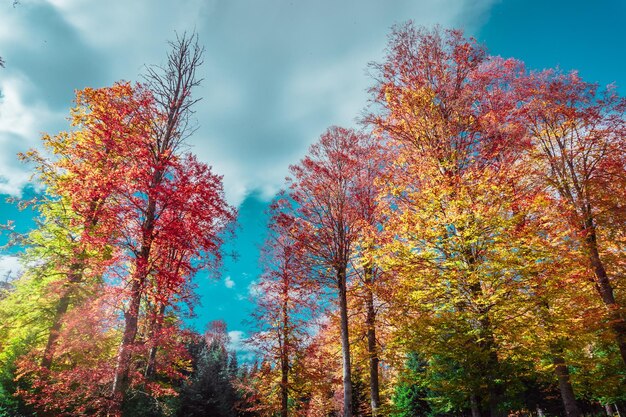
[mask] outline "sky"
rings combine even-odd
[[[31,168],[17,160],[16,153],[39,147],[42,132],[53,134],[68,128],[67,119],[76,88],[108,86],[119,80],[138,81],[146,65],[163,63],[168,43],[177,33],[196,31],[205,50],[205,62],[199,71],[204,82],[193,94],[202,99],[195,108],[199,129],[189,141],[191,150],[223,176],[227,200],[239,209],[238,237],[227,243],[226,252],[238,252],[238,257],[226,257],[220,281],[200,274],[195,278],[201,303],[189,325],[201,331],[210,320],[225,319],[235,348],[243,349],[241,342],[254,326],[248,322],[254,283],[259,274],[258,253],[266,231],[267,203],[282,186],[290,164],[296,163],[325,129],[333,125],[357,127],[356,119],[368,102],[367,89],[373,82],[366,72],[368,62],[381,61],[391,25],[411,19],[419,25],[460,28],[483,43],[492,54],[521,59],[532,69],[559,67],[565,71],[578,70],[583,79],[604,85],[615,82],[623,94],[626,87],[626,0],[567,1],[555,0],[225,0],[21,0],[13,7],[13,0],[0,0],[0,55],[7,64],[0,72],[0,223],[12,219],[20,232],[33,227],[32,211],[19,212],[6,198],[32,196]],[[17,249],[0,251],[0,280],[9,270],[18,271]]]

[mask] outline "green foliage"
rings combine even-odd
[[[2,352],[0,366],[0,417],[25,417],[33,415],[32,410],[18,397],[15,394],[18,388],[25,389],[25,386],[21,386],[15,380],[17,368],[16,363],[17,359],[28,352],[34,342],[32,338],[27,338],[23,339],[13,339],[10,346],[5,346]]]
[[[587,352],[579,352],[575,351],[570,353],[570,362],[575,364],[570,371],[573,375],[575,390],[580,397],[592,402],[597,400],[602,404],[613,404],[626,401],[626,372],[616,347],[612,342],[600,340],[588,348]]]
[[[400,380],[396,386],[392,399],[393,405],[393,410],[392,417],[408,417],[429,416],[433,413],[428,398],[432,395],[425,382],[426,363],[420,359],[418,353],[410,353],[405,366],[404,372],[400,375]]]
[[[180,394],[178,416],[183,417],[209,416],[220,417],[235,417],[238,393],[234,385],[238,370],[234,352],[228,351],[223,339],[216,338],[212,340],[201,339],[193,343],[188,347],[193,359],[193,373],[181,388]]]
[[[180,407],[180,399],[176,396],[166,396],[157,399],[140,390],[130,390],[130,391],[123,407],[123,416],[144,417],[166,417],[173,416]]]

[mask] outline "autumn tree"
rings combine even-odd
[[[120,83],[112,87],[95,90],[90,88],[77,92],[76,105],[72,112],[73,131],[43,138],[44,145],[56,159],[51,161],[36,151],[27,152],[25,158],[36,163],[40,179],[47,187],[49,201],[39,205],[44,218],[41,229],[34,231],[29,240],[35,256],[49,260],[66,278],[61,291],[41,363],[43,368],[49,369],[52,364],[55,348],[63,318],[77,289],[89,277],[98,281],[115,256],[115,251],[111,244],[116,235],[114,224],[116,216],[114,205],[108,200],[121,190],[127,177],[133,174],[133,165],[129,162],[133,148],[141,143],[148,125],[147,109],[152,101],[146,90],[134,89],[127,83]]]
[[[294,211],[285,196],[275,201],[270,208],[271,214],[268,236],[264,246],[262,259],[264,271],[255,286],[257,308],[254,314],[255,323],[259,330],[250,338],[250,343],[259,351],[262,359],[269,365],[265,369],[279,374],[279,401],[269,401],[279,405],[280,417],[288,417],[295,401],[293,394],[295,384],[293,380],[298,376],[293,373],[296,357],[304,348],[318,299],[312,296],[319,294],[315,287],[315,282],[311,280],[311,270],[303,254],[304,246],[294,236]]]
[[[626,101],[612,88],[602,91],[595,85],[583,81],[576,73],[564,74],[557,71],[549,70],[538,73],[532,73],[519,82],[520,93],[526,101],[520,113],[529,130],[533,147],[533,177],[555,196],[555,202],[569,221],[571,235],[582,254],[582,258],[588,269],[598,295],[606,307],[608,314],[607,326],[613,331],[622,359],[626,364],[626,324],[623,312],[623,305],[614,291],[619,285],[618,276],[622,273],[624,241],[624,173],[626,145],[625,139],[626,123],[624,116]]]
[[[363,162],[369,157],[366,137],[360,133],[339,127],[332,127],[321,136],[319,142],[311,146],[309,153],[298,165],[289,167],[294,178],[290,180],[289,194],[297,206],[297,238],[302,244],[313,269],[321,281],[337,289],[341,324],[341,340],[343,363],[344,405],[344,416],[348,417],[352,416],[351,398],[352,394],[350,347],[347,298],[348,284],[351,262],[355,257],[356,244],[364,228],[363,212],[359,202],[363,197],[362,180]]]
[[[179,325],[170,313],[183,303],[192,301],[190,277],[201,268],[215,269],[220,259],[220,246],[228,225],[234,218],[234,211],[224,200],[221,179],[192,155],[183,153],[184,140],[194,130],[191,90],[200,82],[194,74],[203,54],[194,37],[183,36],[173,43],[166,68],[149,68],[146,85],[117,84],[112,88],[86,89],[77,93],[77,106],[72,112],[73,132],[44,137],[44,143],[54,158],[35,152],[26,155],[36,166],[49,198],[39,205],[44,224],[24,241],[31,245],[31,258],[39,258],[28,274],[49,301],[46,311],[54,311],[40,323],[48,328],[41,356],[34,355],[21,373],[36,389],[23,395],[46,412],[70,413],[88,410],[95,415],[109,408],[109,415],[120,415],[126,391],[140,387],[156,397],[174,393],[152,380],[169,381],[183,376],[170,364],[184,362]],[[98,387],[92,386],[90,401],[79,404],[61,400],[82,373],[88,376],[90,370]],[[86,361],[79,348],[81,314],[93,318],[88,331],[93,347],[82,346],[87,350],[100,353]],[[111,360],[110,341],[121,335],[111,330],[118,328],[119,314],[110,309],[117,305],[123,312],[121,339],[115,360]],[[64,359],[72,358],[74,370],[54,361],[62,345]],[[38,356],[41,368],[46,372],[39,372],[34,364]],[[106,395],[101,388],[103,383],[110,385]],[[114,367],[100,367],[112,362]]]
[[[145,91],[133,89],[128,83],[119,83],[112,87],[97,90],[86,89],[77,93],[76,106],[72,111],[72,130],[53,136],[43,135],[44,153],[30,151],[22,157],[34,163],[38,179],[45,188],[45,193],[30,203],[38,213],[38,227],[26,236],[14,235],[14,243],[27,248],[22,257],[26,272],[17,282],[16,292],[0,308],[6,315],[4,330],[6,346],[11,346],[32,332],[37,338],[30,339],[29,362],[21,361],[22,365],[43,380],[49,380],[50,372],[56,373],[60,368],[52,369],[61,335],[70,333],[66,325],[70,320],[67,316],[71,309],[85,309],[89,304],[98,305],[103,293],[103,274],[116,258],[116,251],[111,244],[117,235],[115,231],[114,213],[108,200],[119,189],[129,171],[128,154],[120,143],[128,143],[131,149],[141,138],[146,127],[144,110],[150,99]],[[31,318],[24,322],[20,312],[30,304],[29,313]],[[93,333],[92,338],[106,344],[97,333]],[[10,306],[17,301],[22,307],[15,309]],[[91,312],[96,317],[102,317],[98,312]],[[98,147],[102,153],[91,152]]]
[[[370,135],[363,135],[360,152],[362,156],[359,168],[354,179],[356,186],[356,191],[352,197],[362,224],[361,234],[356,248],[358,259],[355,269],[361,283],[362,296],[356,295],[362,299],[365,311],[365,321],[369,370],[369,384],[371,412],[374,417],[378,415],[378,410],[381,405],[379,379],[379,373],[380,351],[378,346],[377,329],[380,324],[378,317],[381,306],[380,298],[376,296],[381,288],[382,269],[375,262],[375,247],[379,245],[378,232],[386,220],[385,212],[378,199],[381,189],[380,178],[389,158],[389,154],[379,141]]]
[[[154,100],[152,123],[146,141],[140,150],[145,159],[140,158],[141,170],[125,192],[120,210],[124,217],[123,230],[125,254],[131,267],[121,279],[126,285],[123,334],[116,361],[116,369],[112,387],[113,406],[110,415],[118,415],[129,383],[133,347],[137,333],[143,295],[152,284],[165,294],[179,294],[192,273],[201,267],[219,261],[219,248],[226,225],[234,219],[234,211],[225,203],[220,177],[212,173],[209,167],[189,155],[181,155],[181,148],[185,139],[192,131],[192,105],[198,100],[191,97],[192,90],[199,82],[195,73],[202,60],[202,51],[195,38],[183,35],[173,45],[165,67],[149,70],[147,78]],[[162,263],[163,255],[178,250],[178,267],[172,272],[170,263]],[[169,305],[174,299],[162,296],[162,301]]]
[[[518,162],[525,148],[524,130],[513,115],[518,100],[512,82],[524,69],[516,60],[490,59],[483,48],[457,31],[416,29],[411,23],[395,28],[391,36],[386,61],[374,66],[378,81],[372,90],[374,104],[380,105],[368,120],[395,156],[383,178],[385,188],[381,197],[389,213],[381,234],[383,244],[378,261],[398,274],[395,306],[401,307],[397,317],[405,323],[403,337],[418,332],[416,351],[431,356],[444,349],[464,371],[465,379],[457,389],[465,392],[475,416],[480,413],[481,397],[488,405],[492,416],[502,415],[506,384],[501,376],[509,365],[501,356],[501,329],[506,328],[508,318],[517,317],[508,310],[531,300],[523,288],[529,265],[538,265],[531,248],[525,248],[518,235],[527,218],[528,200],[536,194],[523,181],[526,167]]]

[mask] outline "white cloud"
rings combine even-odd
[[[86,2],[82,0],[49,0],[48,2],[60,12],[68,23],[85,36],[93,46],[99,47],[118,48],[132,39],[133,47],[139,49],[146,46],[153,47],[153,40],[148,36],[137,36],[143,28],[154,33],[161,29],[172,28],[181,31],[199,24],[198,20],[204,16],[210,10],[212,1],[200,0],[158,1],[148,0],[94,2]]]
[[[0,80],[0,168],[0,194],[8,194],[14,196],[20,196],[23,188],[28,183],[31,176],[30,167],[20,162],[17,157],[18,153],[40,145],[39,138],[41,134],[37,129],[51,124],[54,119],[58,116],[47,107],[45,103],[38,99],[27,101],[31,97],[35,95],[35,88],[22,74],[15,72],[10,72],[8,76]]]
[[[23,268],[20,262],[19,257],[12,255],[0,255],[0,281],[4,281],[8,276],[10,279],[14,279],[19,276],[22,272]]]
[[[261,289],[258,281],[257,280],[253,280],[248,286],[248,295],[254,299],[262,294],[262,289]]]
[[[246,362],[250,363],[254,360],[256,356],[254,350],[247,342],[246,333],[242,331],[238,330],[228,331],[229,341],[228,349],[236,352],[238,359],[242,362]]]
[[[226,288],[232,288],[235,286],[235,282],[232,280],[230,276],[227,276],[224,281],[224,286],[225,284]]]
[[[166,41],[174,37],[174,31],[196,30],[206,48],[205,64],[198,73],[205,80],[195,94],[203,98],[196,108],[200,128],[190,141],[191,149],[224,177],[226,196],[231,204],[239,205],[248,193],[257,191],[268,200],[282,185],[289,166],[302,157],[309,145],[331,124],[354,125],[354,119],[366,104],[366,89],[371,82],[364,73],[367,62],[381,59],[389,26],[411,18],[418,24],[440,23],[473,29],[483,23],[494,0],[407,0],[394,2],[394,8],[377,1],[350,0],[338,3],[331,0],[312,2],[201,0],[151,0],[92,2],[80,0],[25,0],[15,9],[7,1],[0,5],[3,22],[0,32],[0,48],[8,66],[0,72],[0,79],[6,96],[2,126],[11,131],[0,138],[0,191],[17,194],[26,182],[26,170],[13,161],[15,151],[38,143],[40,132],[67,129],[67,117],[73,90],[77,88],[108,85],[119,79],[137,80],[144,64],[157,64],[164,61],[167,50]],[[26,100],[24,86],[30,83],[32,99]]]
[[[246,351],[247,347],[245,344],[246,340],[245,336],[245,332],[238,330],[233,330],[228,332],[229,342],[229,349],[237,351]]]

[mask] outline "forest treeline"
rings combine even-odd
[[[556,69],[530,71],[520,61],[489,55],[484,47],[456,30],[418,28],[409,22],[392,29],[384,59],[369,66],[372,83],[357,130],[331,126],[291,170],[284,189],[271,204],[269,231],[261,256],[262,273],[251,292],[256,308],[252,322],[258,330],[246,341],[257,354],[255,363],[238,365],[223,322],[214,322],[203,336],[184,329],[184,317],[195,304],[191,277],[202,267],[216,272],[236,214],[223,198],[221,178],[185,150],[185,139],[194,131],[192,92],[203,54],[194,37],[183,36],[174,42],[165,67],[150,67],[142,83],[79,91],[71,114],[72,130],[43,138],[47,154],[33,151],[21,156],[33,163],[46,194],[32,203],[39,213],[38,227],[27,235],[12,235],[23,248],[24,273],[3,291],[0,306],[0,415],[40,416],[316,416],[540,416],[620,415],[626,412],[626,317],[624,291],[626,264],[626,103],[613,86],[603,88]]]

